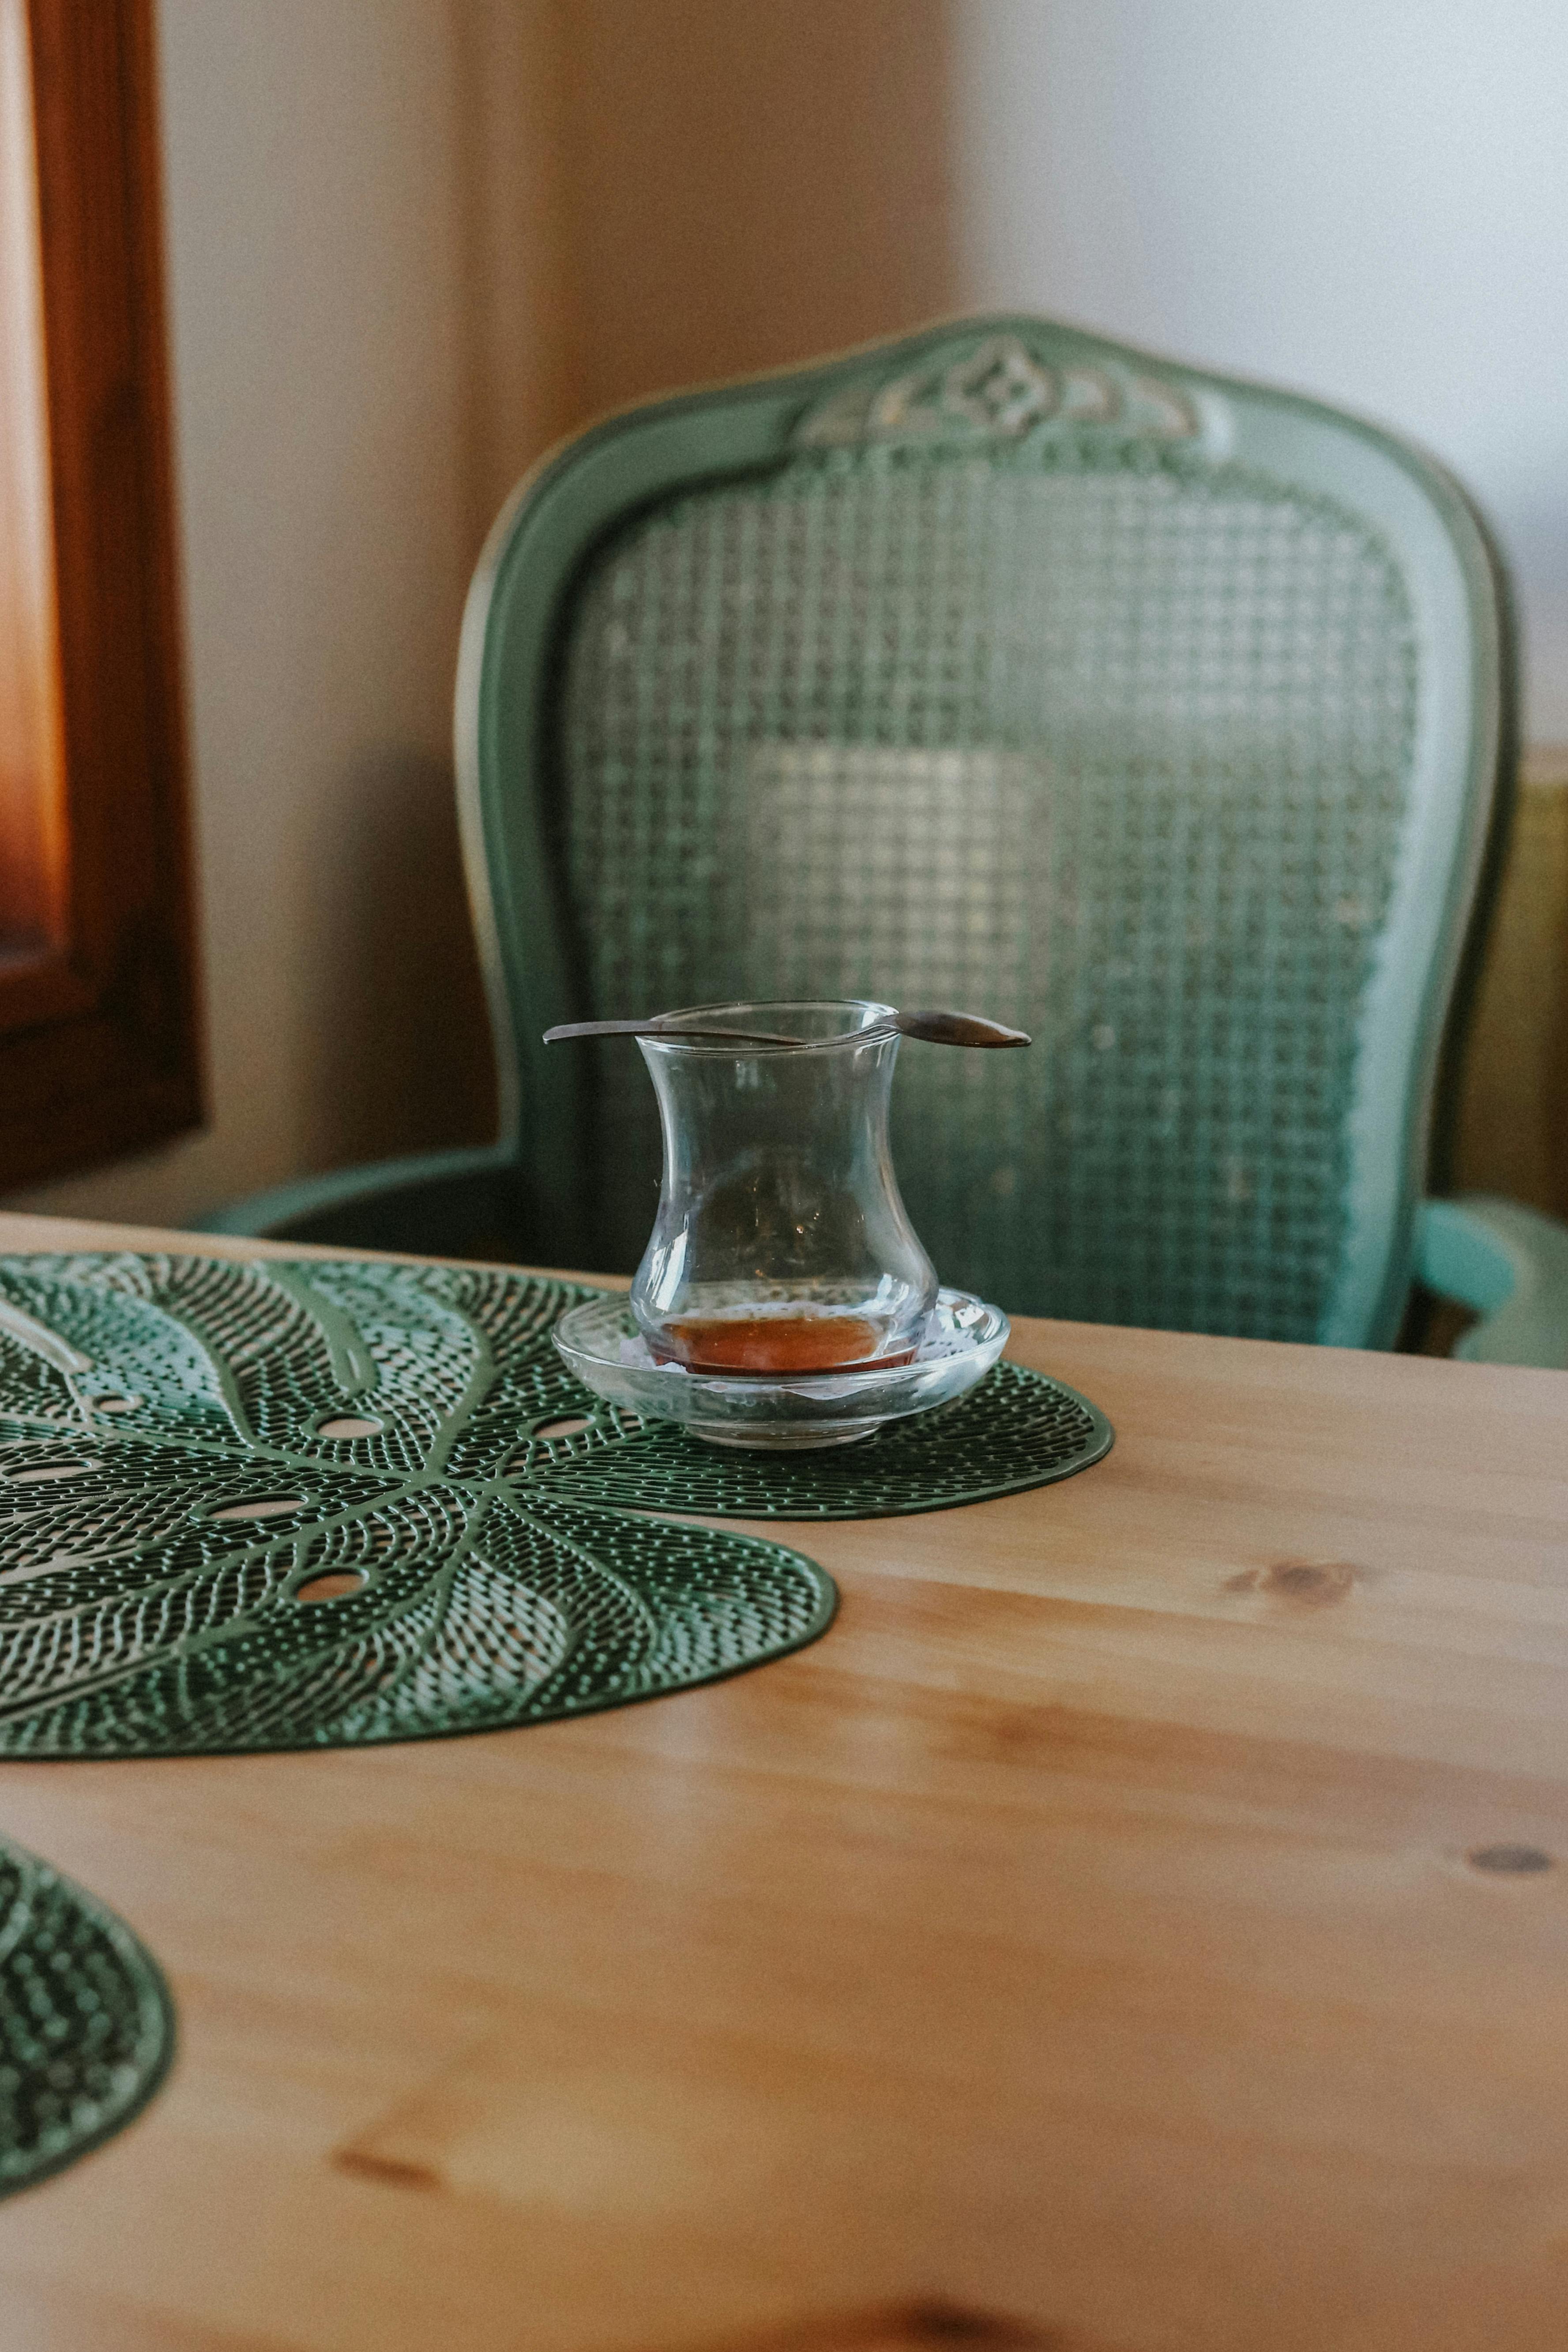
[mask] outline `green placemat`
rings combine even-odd
[[[735,1672],[809,1642],[831,1621],[836,1589],[814,1562],[753,1536],[668,1523],[653,1512],[804,1519],[886,1515],[950,1507],[1065,1477],[1106,1453],[1112,1431],[1096,1407],[1060,1384],[1005,1364],[957,1404],[889,1426],[854,1446],[797,1455],[723,1450],[604,1405],[565,1372],[549,1336],[561,1311],[589,1290],[500,1270],[348,1261],[254,1261],[127,1254],[0,1258],[0,1755],[132,1755],[346,1744],[491,1728],[628,1702]]]
[[[573,1382],[579,1407],[595,1416],[544,1475],[552,1492],[629,1507],[753,1518],[822,1519],[910,1515],[988,1499],[1063,1479],[1101,1459],[1114,1443],[1112,1426],[1099,1409],[1069,1387],[1005,1361],[966,1396],[949,1405],[892,1423],[847,1446],[798,1453],[712,1447],[670,1423],[626,1423]]]
[[[584,1400],[556,1359],[548,1333],[563,1306],[587,1292],[502,1271],[352,1262],[287,1263],[117,1253],[0,1259],[0,1755],[132,1756],[353,1744],[493,1728],[625,1703],[710,1680],[798,1647],[826,1630],[837,1599],[831,1580],[809,1559],[756,1537],[667,1523],[563,1487],[551,1475],[580,1459],[576,1444],[548,1431]]]
[[[0,2198],[27,2187],[75,2160],[129,2123],[156,2090],[167,2069],[174,2048],[174,2014],[167,1989],[155,1962],[125,1925],[87,1893],[26,1852],[0,1839]]]

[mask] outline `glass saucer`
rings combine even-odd
[[[850,1443],[889,1421],[950,1402],[977,1384],[999,1359],[1010,1333],[1009,1320],[1001,1310],[961,1291],[942,1289],[916,1357],[906,1362],[845,1372],[757,1377],[697,1372],[655,1360],[623,1295],[595,1298],[568,1310],[554,1328],[554,1343],[567,1367],[585,1385],[626,1412],[681,1423],[711,1444],[775,1449],[821,1447]]]

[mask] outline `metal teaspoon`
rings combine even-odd
[[[870,1026],[893,1029],[907,1036],[938,1044],[989,1048],[1026,1046],[1032,1042],[1029,1034],[977,1016],[938,1008],[906,1012],[894,1011]],[[616,1035],[668,1036],[736,1044],[797,1046],[826,1042],[766,1033],[721,1027],[680,1028],[667,1019],[655,1016],[642,1019],[620,1019],[560,1024],[543,1033],[546,1044],[583,1038]]]

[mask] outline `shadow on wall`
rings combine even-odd
[[[494,1136],[496,1114],[490,1034],[469,927],[449,764],[425,756],[391,751],[359,763],[335,803],[353,842],[342,845],[341,871],[351,878],[346,900],[334,904],[314,1002],[337,1007],[336,1018],[311,1025],[311,1165],[326,1165],[329,1153],[348,1162]]]
[[[482,0],[460,16],[460,99],[471,132],[461,152],[472,540],[476,546],[519,476],[548,443],[606,410],[693,383],[812,359],[950,311],[958,302],[950,115],[950,12],[945,0],[799,0],[764,8],[693,0]],[[317,1098],[322,1156],[313,1164],[469,1138],[475,1103],[491,1103],[487,1027],[460,897],[456,835],[426,763],[405,761],[342,797],[344,809],[378,811],[355,836],[356,900],[344,937],[369,966],[362,977],[339,963],[330,991],[354,1016],[321,1044]]]
[[[797,0],[764,10],[713,0],[482,0],[458,14],[458,206],[464,284],[468,534],[475,549],[516,478],[551,440],[608,408],[696,382],[801,361],[917,323],[954,305],[947,0]],[[490,1045],[461,874],[449,769],[427,757],[391,751],[359,764],[323,808],[310,872],[300,877],[317,971],[308,1003],[320,1013],[300,1042],[308,1080],[299,1164],[314,1169],[492,1135],[495,1117]]]
[[[956,305],[948,0],[798,0],[765,8],[696,0],[483,0],[459,16],[460,103],[468,120],[460,156],[469,405],[470,534],[476,547],[517,478],[550,442],[606,410],[692,383],[810,359],[938,316]],[[400,779],[345,795],[345,807],[375,799],[381,814],[361,837],[353,937],[379,977],[369,990],[341,971],[334,997],[357,1013],[323,1051],[321,1083],[342,1106],[329,1122],[332,1158],[342,1158],[348,1125],[364,1153],[468,1139],[473,1102],[489,1101],[488,1036],[458,887],[455,828],[437,827],[427,769],[405,762]],[[418,909],[405,930],[397,907]]]
[[[687,383],[802,361],[918,323],[957,307],[958,278],[952,196],[950,16],[943,0],[794,0],[791,5],[742,6],[721,0],[572,0],[564,28],[562,197],[574,292],[574,388],[579,417]]]

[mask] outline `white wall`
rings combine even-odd
[[[205,1133],[145,1158],[18,1196],[15,1204],[173,1223],[239,1192],[301,1171],[483,1130],[489,1058],[458,878],[449,759],[450,700],[457,632],[483,499],[474,478],[462,142],[466,61],[453,7],[430,0],[163,0],[160,15],[169,270],[194,786],[206,983],[212,1124]]]
[[[1568,740],[1568,12],[1562,0],[955,0],[957,172],[966,306],[1038,308],[1185,358],[1258,374],[1344,403],[1414,434],[1454,467],[1490,514],[1513,566],[1526,628],[1528,732],[1537,740]]]

